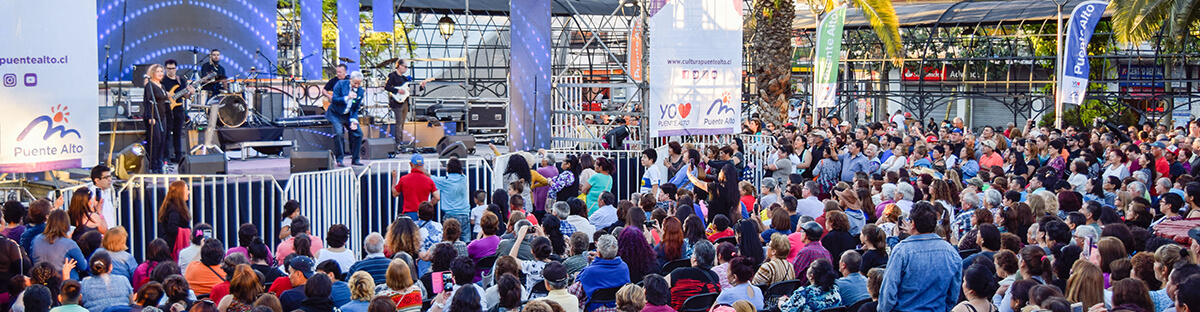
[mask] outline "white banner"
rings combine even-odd
[[[47,0],[43,1],[4,1],[0,6],[0,53],[0,112],[0,173],[33,172],[95,166],[98,160],[98,100],[96,73],[98,67],[97,44],[96,1]]]
[[[736,133],[740,131],[741,108],[742,52],[742,0],[668,0],[660,10],[650,13],[648,50],[650,54],[648,68],[650,95],[650,135],[654,137],[684,135],[719,134]]]

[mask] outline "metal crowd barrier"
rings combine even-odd
[[[130,252],[140,259],[144,259],[144,247],[152,240],[159,237],[159,210],[167,194],[170,183],[179,180],[186,181],[190,189],[189,203],[193,218],[192,224],[208,223],[213,226],[213,238],[221,241],[227,248],[237,246],[237,228],[244,223],[256,224],[264,235],[264,241],[273,246],[278,229],[277,225],[280,219],[279,208],[282,204],[281,188],[271,175],[136,175],[119,188],[114,199],[118,212],[119,224],[125,225],[129,233]]]
[[[300,214],[307,217],[310,221],[312,234],[320,238],[326,238],[325,234],[329,227],[336,224],[346,225],[350,231],[348,247],[354,250],[361,250],[362,238],[366,236],[363,232],[361,201],[361,188],[356,174],[351,166],[338,169],[314,172],[294,173],[290,176],[287,186],[283,192],[284,198],[297,200],[301,203]],[[274,228],[279,228],[273,223],[267,223]],[[277,213],[277,217],[283,217]]]
[[[362,192],[362,210],[365,215],[361,217],[365,225],[360,237],[364,237],[371,232],[385,233],[387,226],[401,214],[401,204],[398,197],[391,197],[391,190],[401,176],[411,171],[411,163],[407,160],[391,160],[389,161],[375,161],[367,165],[366,170],[359,173],[358,178]],[[464,173],[468,179],[468,203],[473,206],[470,192],[477,190],[486,190],[489,198],[493,189],[492,166],[488,160],[477,158],[462,159],[464,167]],[[448,174],[444,169],[448,159],[438,159],[430,158],[426,160],[424,168],[431,176],[443,177]],[[441,207],[443,203],[439,202],[439,212],[438,221],[442,220]],[[395,177],[391,172],[396,172]]]

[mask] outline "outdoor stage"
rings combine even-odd
[[[252,156],[242,161],[239,150],[226,153],[228,174],[233,175],[269,175],[280,181],[289,180],[292,174],[291,169],[291,159],[287,157],[275,156]],[[370,160],[366,159],[360,160],[365,166],[350,166],[351,161],[349,157],[344,158],[345,167],[337,167],[329,169],[353,168],[356,174],[360,174],[375,162],[407,162],[411,157],[412,153],[395,154],[394,158]],[[477,155],[471,155],[464,159],[469,163],[476,163],[495,159],[490,155],[481,156]],[[427,164],[439,163],[439,156],[434,153],[422,153]],[[178,165],[170,165],[167,174],[178,174]],[[490,153],[489,149],[483,149],[477,154]],[[443,167],[435,165],[437,169]]]

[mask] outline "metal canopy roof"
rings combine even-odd
[[[393,0],[396,12],[412,12],[417,11],[438,13],[461,14],[467,10],[467,1],[470,1],[470,11],[475,14],[488,14],[507,15],[510,9],[510,0]],[[619,0],[547,0],[552,2],[552,15],[561,16],[575,14],[569,8],[567,1],[582,15],[609,15],[616,11],[618,15],[629,15],[638,14],[636,9],[617,10],[621,5]],[[373,0],[360,0],[360,5],[364,7],[373,7]]]
[[[895,7],[901,27],[910,26],[953,25],[960,24],[964,25],[1008,23],[1033,20],[1038,21],[1057,19],[1057,7],[1053,0],[1014,0],[1012,1],[973,1],[905,4],[897,1]],[[804,9],[797,9],[793,27],[797,29],[813,29],[816,23],[811,11]],[[847,10],[845,28],[858,28],[871,27],[859,9],[851,8]],[[1064,5],[1063,12],[1064,19],[1068,18],[1073,8],[1085,0],[1070,0]],[[1110,16],[1112,11],[1110,7],[1105,16]]]

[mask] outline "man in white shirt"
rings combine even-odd
[[[112,191],[113,193],[112,182],[113,178],[111,168],[104,165],[98,165],[92,168],[90,175],[92,182],[87,186],[93,196],[99,195],[100,201],[100,212],[106,222],[106,227],[111,228],[117,226],[118,222],[115,209],[112,202]]]
[[[665,181],[663,172],[665,171],[664,166],[657,164],[657,150],[650,148],[648,148],[642,151],[641,164],[646,167],[646,171],[643,173],[640,185],[640,193],[657,195],[659,188]]]
[[[825,205],[815,195],[820,192],[817,183],[813,181],[807,181],[804,185],[802,192],[803,199],[797,202],[797,214],[804,216],[809,216],[815,218],[823,215]]]
[[[596,229],[590,222],[586,216],[586,206],[582,205],[571,205],[570,209],[570,213],[564,221],[575,227],[576,232],[581,232],[587,234],[588,237],[592,237]]]
[[[599,208],[592,214],[588,218],[590,224],[597,229],[603,229],[618,221],[617,212],[616,208],[611,204],[615,202],[615,195],[609,192],[603,192],[600,196],[598,203]]]
[[[889,121],[896,124],[896,129],[901,132],[905,131],[905,124],[904,122],[906,118],[905,117],[902,110],[897,110],[895,114],[889,119]]]

